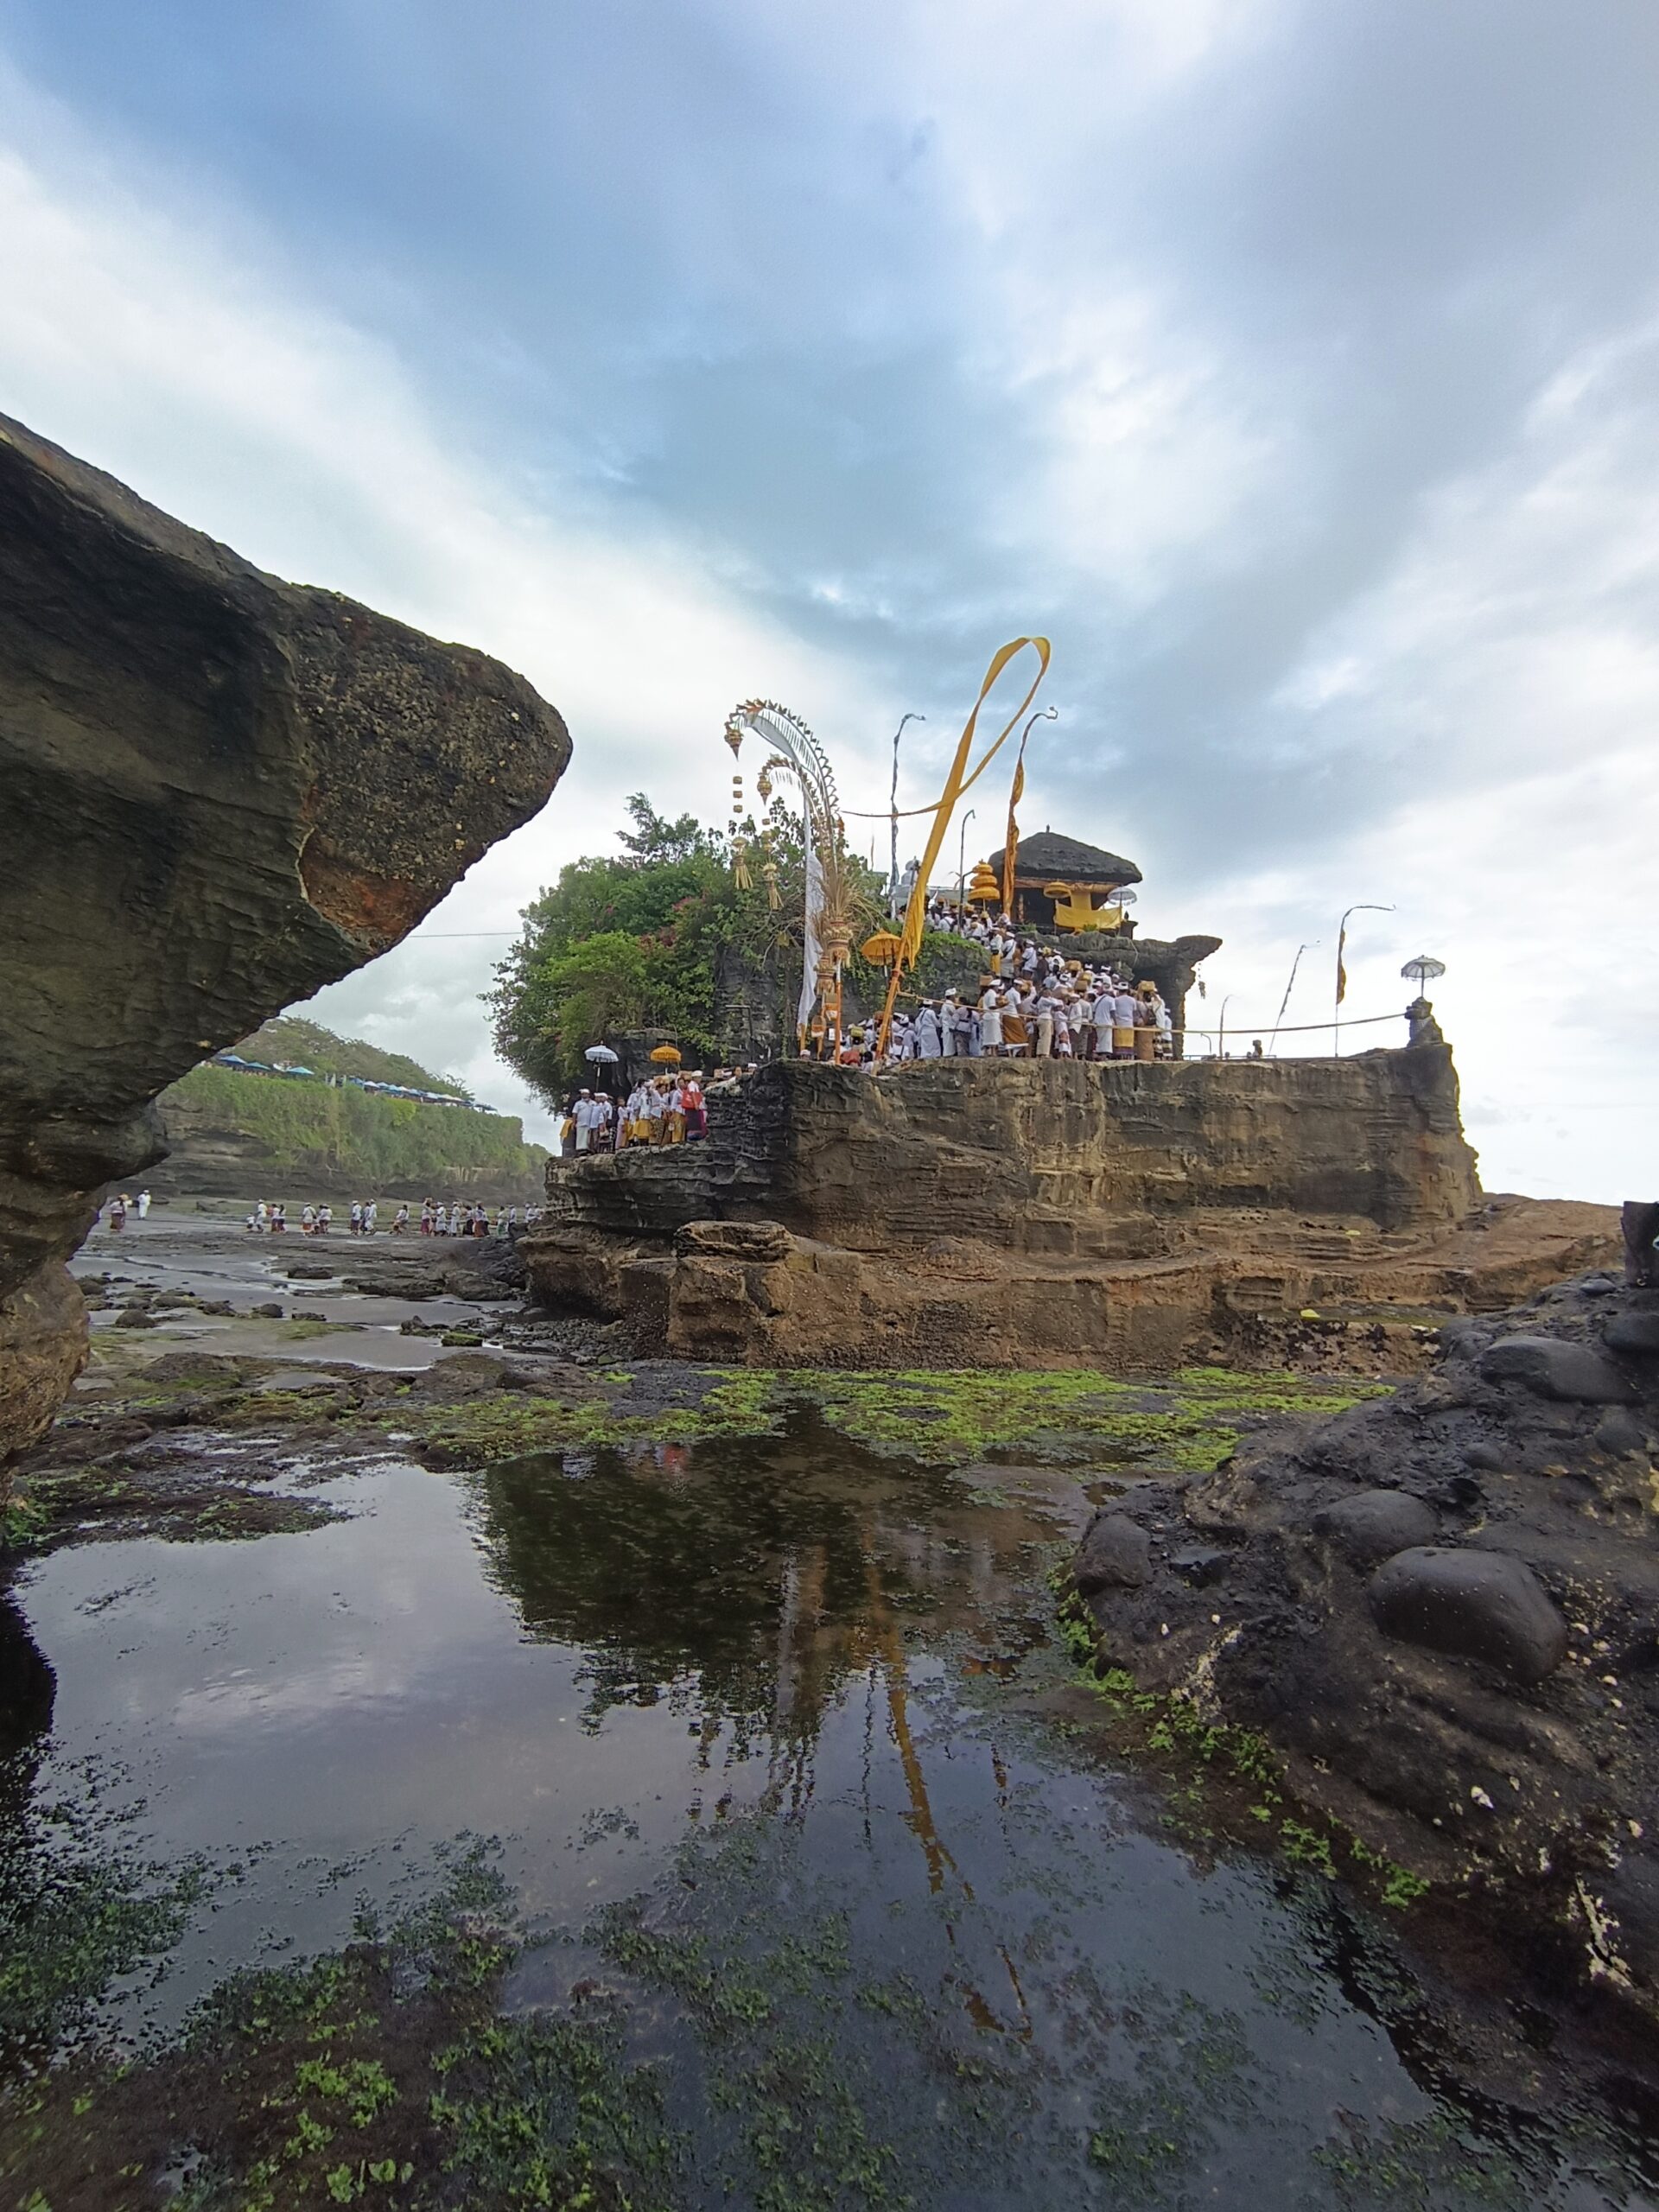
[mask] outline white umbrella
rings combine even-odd
[[[1417,981],[1420,991],[1427,982],[1444,975],[1446,971],[1445,964],[1434,957],[1421,955],[1409,960],[1403,965],[1401,972],[1402,978]]]
[[[601,1044],[587,1047],[583,1057],[590,1062],[613,1064],[618,1061],[619,1056],[616,1052]]]

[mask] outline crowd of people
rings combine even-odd
[[[567,1102],[560,1128],[560,1153],[579,1156],[603,1151],[620,1151],[632,1146],[662,1146],[702,1141],[708,1131],[708,1096],[734,1091],[744,1077],[756,1071],[753,1063],[746,1069],[719,1069],[706,1081],[702,1070],[641,1077],[620,1103],[603,1090],[583,1088]]]
[[[409,1204],[399,1204],[386,1228],[386,1233],[452,1236],[515,1236],[540,1222],[543,1208],[500,1204],[493,1210],[482,1205],[439,1202],[429,1198],[422,1202],[417,1222]],[[251,1233],[280,1234],[289,1230],[286,1203],[260,1200],[248,1213],[245,1224]],[[380,1233],[378,1201],[352,1202],[345,1224],[349,1235],[359,1237]],[[326,1203],[302,1205],[297,1219],[301,1234],[325,1237],[334,1231],[334,1209]]]
[[[974,988],[948,991],[896,1014],[880,1065],[943,1057],[1017,1057],[1146,1060],[1173,1056],[1174,1040],[1171,1014],[1154,981],[1135,979],[1114,966],[1071,959],[1019,932],[1006,914],[994,917],[936,899],[929,902],[928,928],[963,938],[981,949],[985,970]],[[836,1056],[842,1065],[878,1065],[876,1024],[850,1027]]]

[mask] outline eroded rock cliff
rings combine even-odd
[[[521,677],[482,653],[435,640],[335,594],[282,583],[13,422],[0,417],[0,1458],[19,1447],[59,1402],[81,1356],[60,1270],[89,1226],[100,1188],[157,1159],[162,1142],[150,1103],[166,1084],[274,1012],[372,958],[406,934],[490,844],[540,809],[569,757],[563,722]]]
[[[1419,1359],[1437,1314],[1501,1301],[1617,1249],[1611,1209],[1481,1198],[1460,1127],[1450,1051],[1435,1042],[1338,1061],[1115,1064],[995,1061],[917,1063],[877,1078],[804,1062],[774,1063],[731,1096],[713,1096],[708,1142],[550,1166],[548,1221],[526,1248],[542,1294],[626,1318],[641,1348],[765,1364],[1012,1364],[1096,1361],[1148,1371],[1213,1357],[1401,1372]]]

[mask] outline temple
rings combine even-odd
[[[1016,842],[1012,919],[1045,932],[1098,931],[1133,936],[1134,925],[1116,893],[1141,881],[1141,870],[1125,858],[1046,829]],[[1006,853],[1000,849],[990,857],[988,870],[1001,881]]]

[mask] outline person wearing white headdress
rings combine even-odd
[[[940,1057],[943,1045],[938,1011],[933,1001],[925,999],[918,1011],[913,1026],[916,1055],[925,1060]]]
[[[998,985],[993,981],[988,982],[979,1001],[980,1047],[982,1056],[1000,1057],[1002,1046],[1001,996]]]

